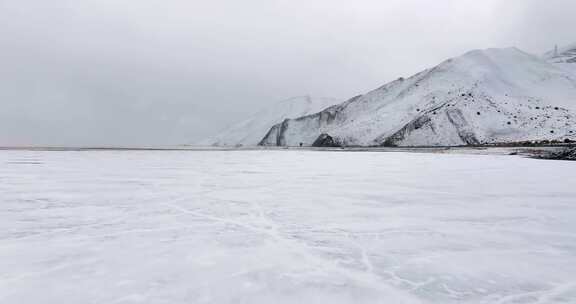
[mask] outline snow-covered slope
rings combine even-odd
[[[201,145],[230,146],[238,145],[251,146],[256,146],[265,135],[268,130],[274,125],[281,122],[286,119],[299,117],[318,112],[330,106],[342,101],[331,98],[319,98],[308,96],[301,96],[278,102],[264,109],[257,113],[252,117],[228,128],[216,136],[200,142]]]
[[[432,146],[501,143],[534,140],[576,140],[576,76],[542,58],[525,53],[515,48],[471,51],[457,58],[448,60],[433,68],[424,71],[407,79],[400,78],[364,95],[355,97],[343,103],[329,108],[319,113],[285,121],[272,127],[259,144],[266,145],[296,146],[302,143],[306,146],[315,145],[402,146]]]

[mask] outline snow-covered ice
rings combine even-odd
[[[271,151],[0,151],[0,303],[303,303],[576,303],[576,162],[534,160],[516,156],[353,152]]]

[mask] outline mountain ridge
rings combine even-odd
[[[332,144],[351,146],[440,146],[488,144],[536,140],[574,140],[576,100],[576,77],[548,60],[527,53],[515,48],[474,50],[461,56],[447,60],[432,68],[425,70],[406,79],[400,78],[369,92],[314,114],[286,120],[272,127],[259,144],[280,146],[313,145],[322,137]]]

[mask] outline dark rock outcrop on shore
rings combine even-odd
[[[558,151],[550,152],[541,154],[535,157],[538,158],[542,159],[559,160],[567,160],[576,161],[576,147],[568,147]]]
[[[319,136],[315,141],[312,146],[315,147],[341,147],[342,145],[337,142],[334,138],[329,135],[324,133]]]

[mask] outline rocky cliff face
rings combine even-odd
[[[256,146],[271,128],[276,124],[281,122],[286,119],[299,117],[320,111],[332,105],[337,104],[339,100],[331,98],[320,98],[308,96],[301,96],[281,101],[273,104],[257,113],[251,117],[237,124],[233,125],[215,136],[202,141],[197,144],[208,146],[234,146],[238,145],[249,146]]]
[[[576,140],[576,76],[547,58],[536,57],[514,48],[472,51],[460,57],[448,60],[433,68],[422,72],[407,79],[400,78],[364,95],[358,96],[314,114],[286,120],[272,127],[260,142],[261,145],[292,146],[304,145],[309,146],[322,144],[350,146],[448,146],[505,143],[525,141],[563,140]]]

